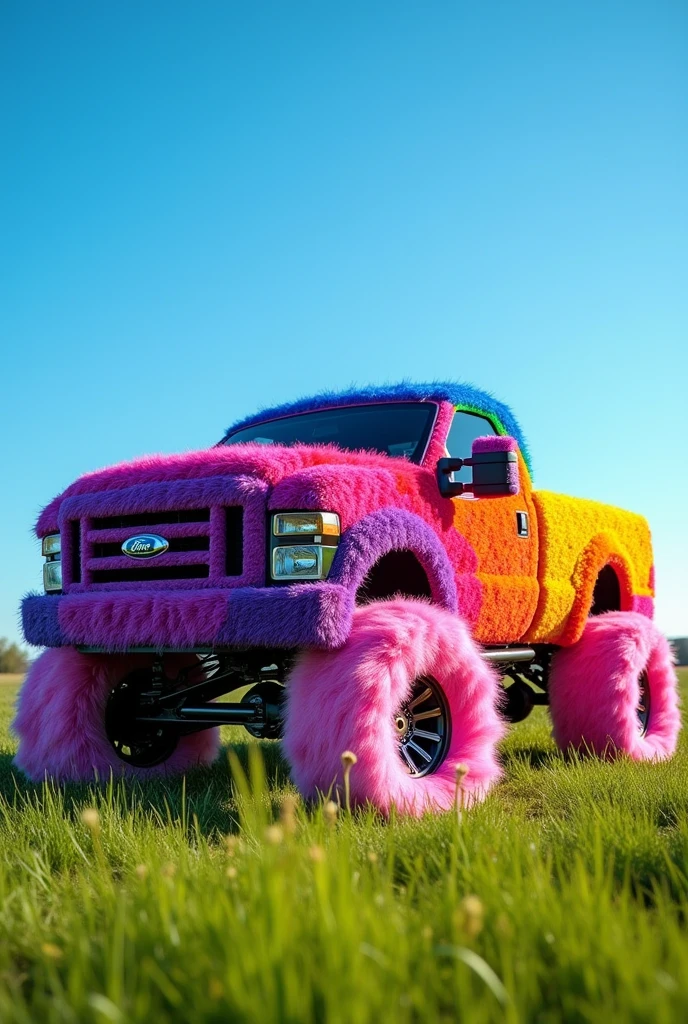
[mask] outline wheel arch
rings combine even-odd
[[[591,539],[577,560],[572,577],[572,581],[576,594],[565,630],[558,642],[564,646],[575,643],[581,637],[588,617],[592,614],[600,614],[607,611],[629,611],[633,609],[634,578],[630,556],[616,536],[612,533],[602,532]],[[618,599],[611,599],[609,593],[600,594],[601,590],[613,586],[612,571],[618,585]],[[597,594],[599,598],[598,609],[593,613]]]
[[[343,535],[328,578],[332,582],[342,584],[355,594],[360,592],[369,576],[384,558],[395,554],[407,556],[415,561],[426,576],[430,594],[416,593],[407,596],[429,596],[432,602],[454,613],[458,610],[457,588],[454,570],[444,547],[434,531],[417,514],[397,509],[384,509],[368,514],[347,530]]]

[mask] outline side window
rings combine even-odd
[[[469,458],[471,454],[472,444],[477,437],[497,434],[489,420],[480,415],[459,410],[455,412],[446,443],[449,456],[453,458]],[[465,467],[451,475],[454,481],[469,482],[472,477],[471,467]]]

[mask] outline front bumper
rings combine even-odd
[[[355,595],[345,586],[324,582],[280,587],[179,591],[127,591],[56,595],[28,595],[22,603],[22,620],[25,640],[32,645],[50,647],[79,645],[117,652],[143,647],[157,649],[190,650],[196,648],[253,648],[258,647],[335,649],[345,643],[351,629]]]

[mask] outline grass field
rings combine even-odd
[[[687,1021],[688,1017],[688,738],[673,761],[663,764],[569,762],[553,747],[544,711],[513,729],[503,745],[505,779],[486,803],[467,814],[385,823],[371,813],[328,815],[322,807],[306,809],[283,798],[292,792],[278,745],[249,743],[245,731],[225,731],[244,771],[231,772],[226,754],[216,766],[176,783],[57,788],[29,785],[11,769],[12,743],[8,730],[17,685],[0,686],[0,1022],[117,1022],[218,1021],[262,1022],[497,1021]],[[688,690],[688,671],[682,670],[682,688]]]

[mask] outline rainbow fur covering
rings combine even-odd
[[[435,403],[437,410],[432,434],[422,464],[369,452],[350,452],[328,445],[269,446],[247,443],[169,456],[150,456],[82,476],[46,507],[35,526],[38,537],[60,531],[62,538],[63,594],[26,596],[22,608],[25,637],[30,643],[51,647],[86,645],[113,652],[138,647],[183,649],[205,646],[335,649],[345,645],[353,627],[357,596],[371,568],[392,551],[411,552],[424,571],[433,603],[462,616],[479,642],[493,645],[522,641],[570,646],[582,635],[600,570],[609,565],[618,577],[620,608],[652,616],[654,589],[650,532],[643,518],[602,504],[532,490],[529,457],[522,431],[509,409],[485,392],[467,385],[444,383],[406,384],[325,394],[260,412],[231,429],[310,410],[374,402],[419,401]],[[127,537],[127,529],[98,532],[94,525],[102,518],[207,508],[208,577],[108,582],[94,576],[95,566],[116,569],[125,556],[95,559],[95,543],[106,540],[114,547]],[[435,474],[456,409],[484,416],[498,435],[477,439],[473,451],[508,450],[516,451],[518,471],[513,493],[495,498],[451,499],[440,496]],[[267,533],[272,510],[333,510],[341,517],[341,542],[326,581],[267,586]],[[240,509],[244,562],[239,575],[227,573],[226,509]],[[183,555],[167,553],[156,559],[156,566],[173,568],[184,563]],[[518,535],[517,512],[528,514],[529,535]],[[166,529],[166,535],[184,537],[184,521]]]

